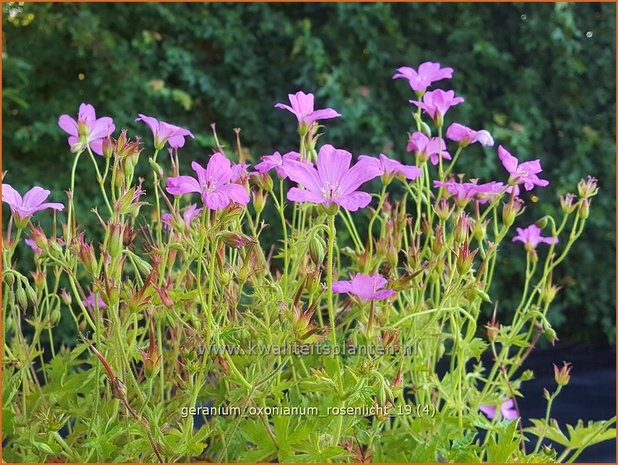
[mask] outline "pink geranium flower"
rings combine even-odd
[[[102,117],[97,119],[94,107],[90,104],[82,103],[79,108],[77,121],[72,117],[66,114],[60,116],[58,123],[59,127],[69,134],[68,142],[72,151],[78,152],[89,146],[93,152],[99,155],[103,156],[103,142],[114,132],[115,128],[112,118],[108,117]]]
[[[294,114],[297,118],[299,125],[304,124],[309,125],[320,120],[335,118],[341,116],[340,114],[333,109],[329,108],[317,110],[314,110],[314,95],[310,93],[308,94],[300,91],[295,94],[288,94],[291,106],[281,103],[276,103],[275,108],[284,109],[289,111]]]
[[[419,177],[422,173],[421,169],[416,166],[408,165],[404,165],[398,161],[388,158],[385,154],[380,154],[378,158],[363,155],[359,156],[359,160],[366,160],[376,165],[380,171],[382,176],[391,176],[389,177],[399,176],[408,179],[413,180]]]
[[[382,174],[375,163],[360,159],[354,166],[350,167],[352,154],[344,150],[335,149],[332,145],[324,145],[319,152],[317,160],[317,169],[311,164],[293,160],[284,160],[284,170],[291,180],[298,183],[304,188],[295,187],[290,189],[287,194],[288,200],[296,202],[308,202],[327,206],[338,205],[350,211],[355,211],[368,205],[372,197],[367,193],[357,190],[364,183]]]
[[[166,143],[169,143],[170,147],[175,149],[184,147],[185,141],[185,137],[189,137],[194,138],[194,135],[188,130],[156,119],[152,117],[141,114],[139,114],[135,121],[142,121],[149,127],[153,134],[154,138],[154,147],[157,151],[163,149]]]
[[[533,224],[525,228],[516,228],[517,235],[512,239],[513,242],[518,241],[523,242],[525,246],[526,250],[532,250],[536,248],[540,243],[553,244],[558,243],[558,238],[552,237],[545,237],[541,235],[541,228]]]
[[[398,73],[393,76],[393,79],[402,78],[407,79],[412,89],[416,92],[423,92],[434,82],[452,78],[453,69],[448,67],[442,69],[440,63],[426,62],[420,65],[417,70],[410,67],[401,67],[397,69]]]
[[[464,147],[472,143],[478,142],[484,146],[494,146],[494,141],[490,134],[487,130],[480,130],[476,131],[459,123],[452,123],[446,131],[446,137],[454,141],[459,142],[459,145]]]
[[[493,181],[488,183],[478,184],[475,179],[474,182],[458,182],[451,178],[449,181],[442,182],[434,179],[433,186],[445,188],[450,195],[455,198],[456,203],[461,206],[465,205],[468,201],[473,200],[477,201],[481,204],[486,203],[496,195],[505,192],[505,187],[502,183]]]
[[[519,184],[523,184],[526,191],[530,191],[534,186],[545,187],[550,183],[547,180],[541,179],[536,175],[542,171],[539,159],[524,162],[520,164],[516,157],[512,156],[508,151],[499,145],[498,151],[499,157],[503,165],[510,175],[509,183],[514,185],[515,195],[519,195]]]
[[[388,281],[379,274],[367,275],[358,273],[353,276],[351,281],[337,281],[332,284],[332,290],[336,293],[349,293],[358,297],[361,301],[380,300],[387,299],[397,293],[392,289],[384,289]]]
[[[36,255],[38,255],[42,253],[42,249],[37,245],[35,241],[29,238],[26,238],[24,241],[26,245],[28,245],[33,251]]]
[[[233,164],[231,168],[232,168],[232,175],[231,182],[235,183],[239,183],[241,184],[245,182],[249,177],[256,173],[249,172],[250,163],[239,163],[237,164]]]
[[[64,205],[60,203],[51,203],[45,202],[50,195],[50,191],[37,186],[33,187],[22,197],[11,185],[2,183],[2,201],[8,204],[12,212],[19,227],[25,226],[30,217],[35,213],[49,208],[57,210],[64,210]]]
[[[442,124],[443,118],[449,108],[465,101],[462,97],[455,97],[454,91],[444,91],[440,89],[424,93],[422,102],[410,100],[411,103],[424,110],[439,126]]]
[[[96,300],[95,302],[95,297],[93,293],[91,292],[86,299],[82,300],[82,303],[86,308],[95,309],[98,304],[98,309],[102,309],[106,308],[106,305],[100,296],[100,295],[97,294]]]
[[[210,159],[205,169],[195,161],[191,165],[197,175],[197,179],[190,176],[185,176],[171,177],[167,179],[166,190],[173,195],[180,195],[190,193],[200,193],[206,207],[212,210],[219,210],[228,206],[232,201],[243,205],[248,203],[250,199],[246,189],[240,185],[232,182],[233,174],[231,163],[222,153],[216,152]]]
[[[183,213],[182,217],[185,225],[188,230],[192,222],[196,217],[200,215],[203,209],[202,208],[198,208],[196,204],[192,204],[187,207]],[[172,213],[166,212],[161,215],[161,220],[164,225],[169,229],[172,227],[173,219]]]
[[[284,162],[287,160],[300,160],[300,154],[294,151],[288,152],[282,155],[277,151],[270,155],[265,155],[261,157],[261,162],[255,165],[255,169],[262,174],[266,173],[274,168],[278,176],[282,179],[288,178],[284,168]]]
[[[500,418],[508,420],[514,420],[519,418],[519,415],[515,406],[514,400],[512,399],[505,398],[500,406]],[[497,410],[497,406],[487,405],[483,405],[479,408],[490,420],[496,417]]]
[[[407,146],[407,152],[415,152],[421,161],[425,161],[429,159],[434,166],[439,163],[440,156],[444,159],[451,160],[451,156],[446,150],[446,145],[443,139],[436,137],[430,138],[423,133],[419,132],[413,132],[410,136]]]

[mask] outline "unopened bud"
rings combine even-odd
[[[60,292],[60,296],[62,301],[65,305],[70,306],[72,302],[72,298],[65,288],[62,288]]]
[[[23,312],[27,309],[28,305],[28,298],[25,289],[21,286],[19,286],[17,290],[16,295],[17,302]]]
[[[309,254],[311,259],[313,263],[317,266],[321,265],[324,261],[326,244],[323,238],[319,234],[314,234],[309,243]]]
[[[150,158],[149,159],[149,163],[154,172],[160,177],[163,177],[164,173],[164,172],[162,168],[154,159]]]
[[[221,241],[226,245],[230,247],[237,248],[241,248],[245,246],[257,242],[252,238],[244,234],[231,231],[225,231],[220,234]]]
[[[589,217],[589,213],[590,203],[589,199],[582,199],[579,204],[578,215],[580,218],[585,220]]]
[[[119,257],[123,250],[123,226],[119,224],[111,223],[109,226],[108,251],[111,257],[114,258]]]
[[[54,325],[58,323],[60,321],[61,317],[61,312],[59,308],[57,307],[55,307],[52,311],[50,315],[50,323]]]
[[[252,196],[253,194],[253,205],[256,212],[256,213],[260,214],[264,209],[266,202],[267,194],[260,190],[256,191],[253,191]]]

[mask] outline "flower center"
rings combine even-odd
[[[338,191],[339,189],[339,184],[337,183],[333,183],[327,182],[322,190],[322,192],[325,198],[330,199],[334,199],[332,198],[338,197],[339,193]]]

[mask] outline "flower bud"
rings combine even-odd
[[[266,202],[267,194],[265,194],[260,190],[256,191],[252,191],[253,198],[253,205],[256,212],[256,213],[260,214],[264,209]]]
[[[556,383],[560,386],[564,386],[568,384],[570,380],[570,373],[572,368],[571,363],[563,362],[563,367],[559,368],[553,363],[554,370],[554,374]]]
[[[551,394],[549,392],[546,388],[543,388],[543,397],[547,400],[549,400],[551,398]]]
[[[70,306],[72,302],[72,298],[65,288],[62,288],[60,292],[60,296],[62,301],[65,305]]]
[[[547,220],[547,216],[544,216],[535,222],[535,225],[541,229],[544,229],[547,225],[548,221]]]
[[[28,306],[28,298],[25,290],[22,286],[18,286],[16,293],[16,296],[17,302],[21,309],[25,312]]]
[[[244,234],[231,231],[225,231],[220,234],[220,238],[222,242],[226,245],[230,247],[237,248],[241,248],[249,244],[254,244],[256,241],[252,238]]]
[[[589,211],[590,203],[589,199],[582,199],[579,204],[579,208],[577,213],[580,218],[586,220],[589,216]]]
[[[267,173],[261,173],[252,177],[251,180],[262,190],[268,192],[272,192],[273,188],[273,181],[271,176]]]
[[[440,199],[439,204],[435,204],[433,208],[436,214],[442,221],[446,221],[450,215],[450,210],[448,202],[446,199]]]
[[[149,158],[149,163],[155,174],[157,174],[160,178],[164,176],[164,172],[162,168],[153,158]]]
[[[116,258],[122,253],[123,249],[123,236],[124,230],[122,224],[110,223],[108,230],[109,234],[108,241],[108,245],[107,250],[112,258]]]
[[[38,306],[39,300],[38,302],[38,297],[36,291],[29,284],[25,286],[26,295],[27,295],[29,301],[36,307]]]
[[[319,234],[314,234],[309,243],[309,254],[311,259],[313,263],[317,266],[321,265],[324,261],[326,244],[323,238]]]
[[[111,138],[109,136],[103,140],[102,147],[103,154],[104,158],[109,159],[114,155],[115,148]]]
[[[453,232],[453,237],[456,243],[460,244],[467,241],[470,227],[471,220],[466,213],[462,212],[460,215],[456,225]]]
[[[465,241],[460,247],[456,262],[458,272],[462,275],[466,274],[471,268],[474,262],[474,258],[478,250],[470,252],[469,247],[469,243]]]
[[[483,241],[485,239],[486,235],[487,221],[483,222],[479,220],[475,221],[473,226],[472,233],[473,237],[479,242]]]
[[[386,254],[386,260],[388,264],[391,268],[396,268],[398,264],[398,251],[396,247],[392,244],[391,244],[387,247]]]
[[[522,210],[523,201],[521,199],[514,197],[508,203],[503,206],[502,216],[503,222],[506,227],[509,227],[513,224],[516,217]]]
[[[46,251],[48,246],[48,239],[43,229],[39,226],[35,226],[37,227],[32,227],[30,237],[35,244],[43,251]]]
[[[547,327],[544,332],[544,334],[547,340],[554,346],[555,342],[559,340],[557,336],[556,331],[551,327]]]
[[[60,307],[55,307],[50,314],[49,320],[52,325],[55,325],[60,321],[61,317],[61,312],[59,308]]]
[[[83,234],[80,237],[80,247],[78,251],[78,255],[82,263],[88,272],[93,275],[96,274],[97,268],[97,262],[93,246],[87,243],[83,239]]]

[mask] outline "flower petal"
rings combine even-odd
[[[78,125],[74,118],[66,114],[59,116],[58,124],[60,128],[70,135],[77,137],[78,135]]]
[[[312,164],[302,162],[293,160],[285,160],[283,165],[285,172],[291,180],[302,186],[307,188],[317,194],[321,192],[322,186],[318,172]]]
[[[352,212],[357,211],[358,209],[366,207],[370,203],[372,199],[371,195],[367,193],[358,191],[333,200],[342,207]]]
[[[238,184],[225,184],[217,189],[216,193],[217,192],[227,196],[227,197],[235,202],[240,204],[245,205],[249,202],[250,198],[248,193],[245,187]]]
[[[320,183],[323,188],[327,188],[342,184],[344,178],[349,169],[352,157],[350,152],[343,150],[336,149],[331,145],[326,144],[320,148],[317,159],[317,171],[320,179]]]
[[[23,200],[23,205],[26,209],[30,209],[35,208],[42,204],[49,196],[51,192],[38,186],[35,186],[25,193]]]
[[[180,195],[184,194],[197,192],[201,192],[201,187],[198,181],[194,178],[190,176],[179,176],[177,177],[172,177],[168,178],[166,184],[166,188],[167,192],[173,195]]]
[[[2,201],[6,203],[13,209],[22,205],[23,203],[22,197],[11,185],[3,183],[2,186]]]

